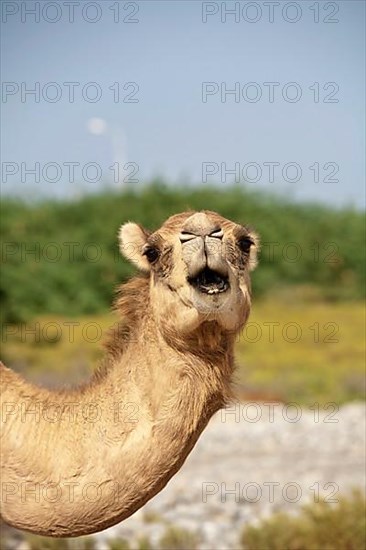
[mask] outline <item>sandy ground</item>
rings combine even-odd
[[[253,523],[277,510],[296,511],[304,504],[315,500],[322,494],[329,503],[336,502],[339,495],[349,492],[352,487],[361,487],[364,491],[366,484],[365,463],[366,405],[361,403],[349,404],[340,408],[335,404],[329,404],[325,407],[314,406],[311,410],[295,405],[289,405],[253,402],[235,406],[219,413],[213,418],[181,470],[169,483],[165,489],[132,517],[98,535],[100,544],[109,537],[120,536],[130,541],[146,535],[155,545],[170,524],[198,533],[201,549],[238,549],[238,538],[243,526],[249,522]]]
[[[107,539],[118,537],[126,538],[136,549],[140,538],[145,536],[158,548],[160,539],[169,526],[177,526],[197,534],[201,550],[237,549],[240,532],[245,524],[254,523],[277,510],[296,512],[303,504],[315,501],[321,494],[330,504],[353,487],[366,488],[365,460],[366,405],[362,403],[349,404],[339,408],[334,404],[319,408],[305,409],[296,404],[290,405],[250,402],[219,412],[211,421],[181,470],[169,483],[165,489],[132,517],[117,525],[94,536],[97,550],[108,549]],[[7,549],[27,550],[29,546],[23,539],[21,531],[9,530]],[[71,548],[79,550],[78,539],[73,539]]]

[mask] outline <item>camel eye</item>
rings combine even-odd
[[[239,247],[242,252],[247,253],[249,252],[251,245],[252,247],[253,242],[250,237],[246,236],[239,239],[238,244]]]
[[[153,263],[156,262],[159,257],[159,251],[158,249],[153,247],[149,247],[142,253],[146,256],[149,263]]]

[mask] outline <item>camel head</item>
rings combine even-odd
[[[138,225],[130,222],[123,225],[120,230],[120,247],[122,254],[150,278],[150,302],[157,323],[165,328],[185,333],[193,331],[202,324],[208,322],[215,322],[224,330],[236,332],[243,326],[249,314],[250,304],[250,282],[249,273],[256,265],[257,248],[259,244],[257,235],[247,227],[232,222],[211,211],[186,212],[172,216],[156,231],[150,232]]]

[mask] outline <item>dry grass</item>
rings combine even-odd
[[[238,379],[243,383],[246,393],[288,401],[295,401],[306,404],[333,402],[340,403],[356,399],[364,399],[365,379],[364,356],[365,312],[363,304],[350,302],[330,304],[319,302],[293,302],[289,298],[285,301],[279,300],[269,300],[255,304],[248,326],[237,345]],[[271,326],[273,331],[273,338],[270,332]],[[256,342],[257,335],[261,335]]]
[[[241,538],[241,545],[244,550],[362,550],[366,547],[366,517],[365,498],[359,491],[355,491],[352,496],[342,497],[337,505],[331,506],[327,503],[322,501],[311,505],[305,506],[300,514],[292,516],[288,514],[278,513],[254,526],[248,526],[244,528]]]
[[[311,297],[307,300],[292,294],[271,300],[255,301],[249,324],[237,344],[238,382],[243,385],[245,398],[274,399],[299,402],[306,405],[331,402],[341,403],[351,400],[364,398],[364,347],[365,317],[363,304],[358,302],[326,303]],[[31,326],[3,327],[2,360],[9,366],[23,373],[27,378],[50,385],[70,383],[76,383],[87,378],[103,353],[102,345],[103,333],[116,321],[112,314],[70,319],[49,316],[36,319]],[[273,338],[269,335],[272,326]],[[73,327],[68,323],[76,323]]]

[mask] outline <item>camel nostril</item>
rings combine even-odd
[[[215,238],[222,239],[224,234],[222,229],[215,229],[214,231],[209,234],[209,236]]]
[[[179,235],[180,242],[185,242],[199,237],[203,238],[207,237],[211,237],[219,239],[222,239],[224,234],[222,229],[216,226],[213,230],[211,225],[211,228],[198,228],[195,230],[182,230]]]
[[[182,243],[187,242],[191,240],[196,239],[198,236],[192,233],[186,231],[182,231],[179,236],[179,238]]]

